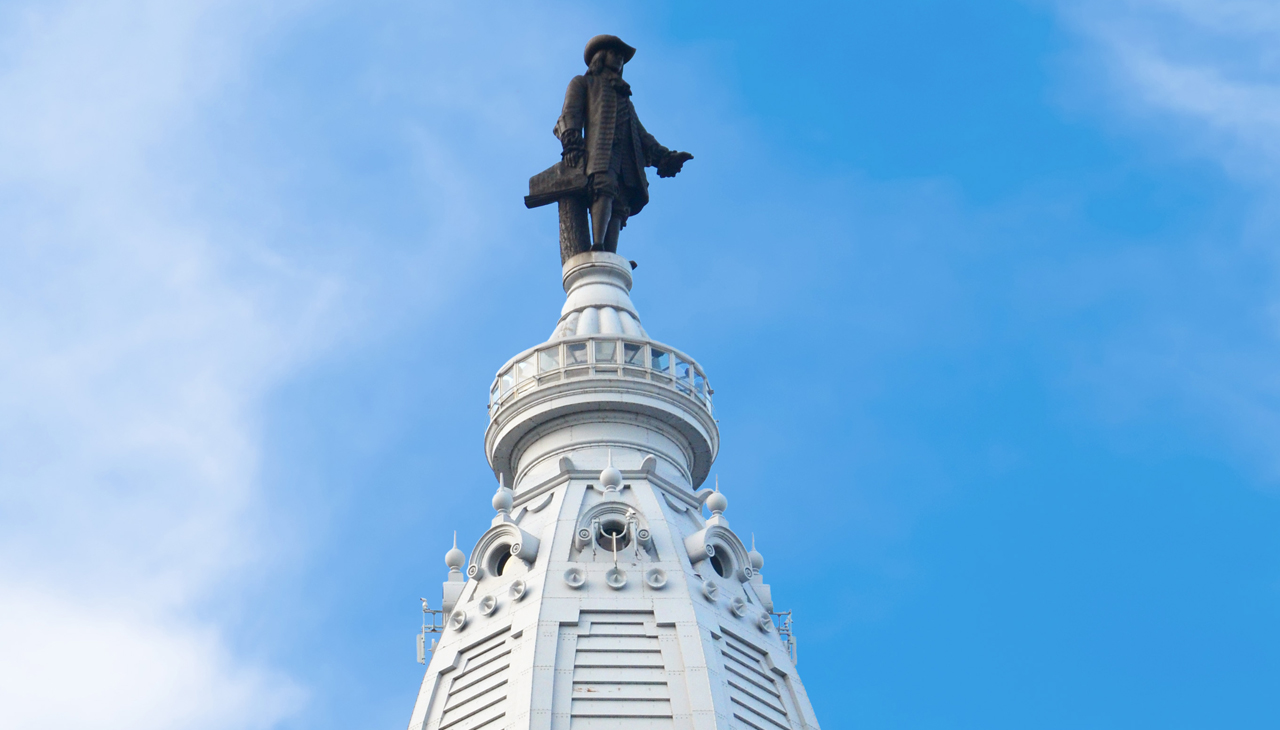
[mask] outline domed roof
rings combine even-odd
[[[602,252],[590,252],[576,257],[566,264],[564,286],[567,296],[560,318],[550,338],[551,341],[570,337],[603,334],[650,339],[640,322],[638,313],[628,294],[632,283],[630,264],[617,254]]]
[[[600,334],[625,336],[644,339],[649,339],[647,333],[634,315],[625,309],[618,309],[610,306],[596,307],[589,306],[562,316],[550,338],[550,341],[571,337]]]

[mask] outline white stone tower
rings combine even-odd
[[[562,268],[567,299],[550,340],[517,355],[501,368],[492,388],[484,447],[501,485],[492,500],[496,515],[467,558],[455,547],[445,558],[450,571],[444,590],[445,627],[431,658],[409,725],[410,730],[620,730],[660,728],[711,730],[818,730],[818,725],[796,670],[788,616],[775,616],[770,591],[761,574],[764,558],[728,527],[726,496],[701,487],[718,452],[719,436],[704,371],[690,356],[649,338],[629,297],[633,277],[627,261],[614,253],[586,252],[569,259]]]

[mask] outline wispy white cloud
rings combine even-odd
[[[198,111],[231,86],[254,37],[246,28],[272,20],[253,3],[70,2],[9,7],[2,16],[6,52],[0,64],[0,222],[0,599],[0,700],[8,727],[73,728],[267,727],[298,702],[301,690],[289,678],[232,655],[216,627],[193,616],[192,608],[251,554],[253,535],[243,516],[254,501],[257,403],[271,386],[316,350],[326,337],[318,323],[341,283],[264,249],[251,257],[246,243],[234,255],[209,240],[213,225],[183,198],[190,171],[172,159],[184,135],[199,135]]]
[[[1065,14],[1089,41],[1112,104],[1140,119],[1173,122],[1178,141],[1195,152],[1216,158],[1235,174],[1277,182],[1276,164],[1280,159],[1280,5],[1264,0],[1127,0],[1120,2],[1091,2],[1065,7]]]
[[[229,159],[214,141],[229,116],[284,90],[264,87],[260,60],[324,14],[353,12],[342,6],[219,1],[68,0],[0,8],[0,236],[0,647],[0,700],[8,726],[132,728],[268,727],[305,707],[306,681],[235,648],[234,628],[216,620],[250,592],[262,554],[297,554],[264,535],[258,513],[270,499],[261,476],[264,410],[271,393],[338,343],[356,338],[354,323],[384,331],[395,318],[419,318],[498,248],[523,249],[512,237],[531,220],[514,199],[496,207],[485,167],[511,163],[509,150],[520,147],[543,164],[530,136],[549,137],[556,104],[533,103],[527,74],[511,74],[509,55],[469,64],[446,64],[497,32],[527,71],[565,82],[546,50],[548,34],[569,32],[577,44],[591,33],[548,21],[543,8],[517,8],[496,20],[430,6],[364,32],[355,94],[377,114],[379,138],[401,136],[384,147],[402,154],[425,215],[413,243],[380,241],[359,216],[334,205],[334,187],[301,202],[276,200],[279,181],[307,168],[343,171],[341,162],[295,146],[268,160]],[[333,129],[308,129],[335,158],[349,151],[347,119]],[[288,134],[263,122],[241,136]],[[295,242],[299,230],[322,237],[310,249]],[[308,214],[323,207],[323,226]]]
[[[1071,81],[1072,93],[1088,99],[1097,117],[1165,160],[1202,160],[1217,165],[1237,185],[1235,201],[1221,207],[1241,218],[1182,241],[1150,242],[1099,263],[1111,272],[1082,273],[1080,279],[1116,279],[1116,272],[1125,272],[1123,288],[1140,292],[1149,306],[1141,328],[1080,359],[1076,373],[1094,386],[1111,414],[1123,421],[1156,402],[1181,412],[1202,444],[1221,442],[1273,483],[1280,479],[1274,444],[1280,436],[1280,382],[1273,367],[1280,352],[1280,288],[1277,277],[1275,241],[1280,225],[1280,7],[1270,0],[1125,0],[1061,5],[1062,13],[1083,41]]]

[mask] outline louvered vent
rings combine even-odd
[[[767,666],[764,653],[747,643],[731,635],[725,635],[721,646],[729,689],[732,715],[736,721],[730,727],[759,730],[791,730],[785,701],[778,685]]]
[[[570,725],[573,730],[615,730],[671,728],[673,715],[671,698],[658,633],[652,613],[642,612],[620,613],[582,612],[577,626],[562,626],[562,632],[576,633],[570,701]]]
[[[494,729],[502,727],[506,712],[507,687],[511,652],[508,638],[509,630],[504,631],[462,651],[458,670],[453,673],[437,730],[465,730]]]

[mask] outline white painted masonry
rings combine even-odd
[[[764,560],[728,527],[726,495],[699,487],[706,479],[720,442],[704,371],[689,356],[648,338],[629,295],[632,282],[629,262],[614,254],[588,251],[563,265],[567,301],[550,341],[517,355],[501,369],[492,389],[485,451],[502,485],[491,501],[497,514],[468,557],[449,551],[450,579],[444,585],[446,627],[433,653],[409,725],[410,730],[569,730],[673,728],[707,730],[818,730],[818,724],[794,666],[792,646],[778,631],[769,589],[759,572]]]

